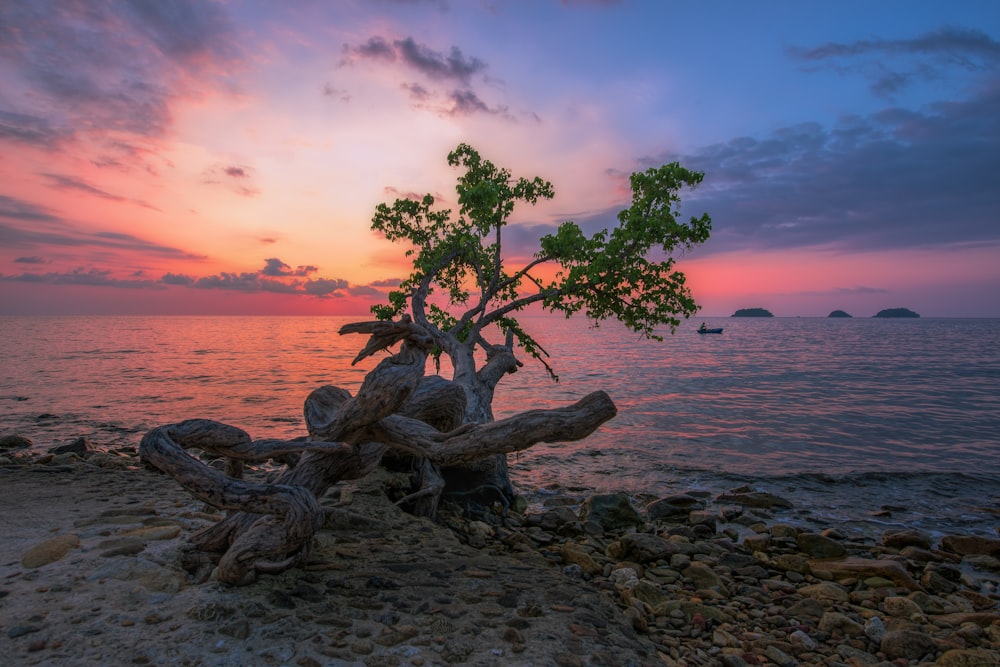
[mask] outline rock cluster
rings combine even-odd
[[[0,648],[7,664],[132,664],[356,666],[437,665],[586,665],[739,667],[743,665],[907,666],[975,667],[1000,664],[1000,540],[970,535],[933,536],[914,530],[887,532],[878,539],[856,538],[832,529],[816,532],[773,520],[771,511],[791,504],[779,497],[741,487],[714,499],[695,492],[639,501],[623,494],[553,495],[530,509],[526,504],[473,520],[443,507],[442,525],[405,514],[389,501],[405,480],[386,474],[336,486],[321,500],[327,517],[306,565],[237,589],[217,583],[185,547],[184,536],[219,519],[165,476],[141,468],[129,452],[98,455],[88,451],[45,455],[0,468],[0,482],[10,503],[0,555]]]
[[[766,508],[790,505],[785,500],[743,488],[718,498],[723,504],[710,509],[706,498],[686,493],[655,500],[638,512],[623,493],[586,498],[575,511],[566,497],[554,497],[546,507],[522,515],[520,522],[492,528],[492,537],[514,550],[540,550],[550,561],[560,565],[567,577],[580,579],[612,596],[640,635],[653,640],[665,665],[802,665],[895,666],[912,665],[975,666],[1000,665],[1000,539],[952,535],[936,540],[916,530],[887,531],[880,540],[852,539],[833,528],[817,533],[780,523],[768,523]]]

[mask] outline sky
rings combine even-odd
[[[511,258],[530,257],[540,237],[569,219],[591,232],[610,227],[629,202],[628,174],[673,161],[705,173],[703,184],[682,194],[684,214],[712,216],[712,238],[677,258],[704,316],[729,316],[738,308],[763,307],[778,316],[824,316],[836,308],[866,318],[884,308],[907,307],[926,317],[1000,317],[1000,3],[992,0],[817,2],[802,0],[679,2],[663,0],[294,0],[0,0],[0,314],[275,314],[362,315],[408,272],[405,250],[369,229],[376,205],[431,192],[443,207],[454,208],[457,171],[446,164],[447,154],[463,141],[517,177],[542,176],[556,188],[553,200],[515,210],[506,250]]]

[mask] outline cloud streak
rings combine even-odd
[[[101,3],[73,2],[45,2],[5,3],[0,24],[0,67],[7,94],[0,94],[0,140],[52,150],[86,138],[100,150],[123,154],[122,147],[141,139],[164,139],[173,122],[172,106],[178,98],[202,95],[228,86],[230,72],[240,69],[243,57],[236,33],[219,4],[180,0],[163,3],[134,0],[113,0]]]
[[[116,278],[111,270],[91,268],[79,268],[68,272],[51,272],[39,274],[26,272],[19,275],[6,275],[0,274],[0,281],[61,285],[78,285],[128,289],[163,290],[167,288],[150,279],[130,278],[126,279]]]
[[[175,287],[209,290],[233,291],[247,293],[273,293],[329,299],[350,296],[377,296],[384,293],[381,284],[363,285],[352,285],[345,279],[335,278],[307,277],[318,270],[315,266],[306,266],[293,269],[279,259],[269,258],[261,270],[253,272],[222,272],[213,275],[198,277],[177,273],[167,272],[158,281],[143,277],[144,271],[137,271],[127,278],[116,278],[114,270],[99,268],[79,268],[64,272],[24,273],[8,275],[0,274],[0,282],[14,282],[59,285],[80,285],[126,289],[142,289],[160,291]],[[16,261],[27,264],[42,264],[44,260],[34,257],[24,257]],[[388,281],[397,285],[399,281]]]
[[[69,247],[124,250],[170,258],[199,259],[204,257],[177,248],[156,243],[128,233],[105,231],[91,231],[80,228],[74,221],[65,219],[46,208],[14,197],[0,195],[0,243],[9,248],[45,249],[51,247]],[[75,184],[67,187],[75,188],[80,185],[86,184]]]
[[[499,104],[491,107],[473,88],[473,80],[486,75],[489,66],[479,58],[467,56],[458,47],[453,46],[447,51],[436,50],[409,37],[391,40],[377,35],[360,44],[344,46],[340,67],[369,63],[400,66],[407,71],[421,75],[427,82],[451,84],[457,86],[442,92],[428,87],[425,83],[410,81],[402,82],[400,86],[409,96],[414,108],[427,110],[444,117],[463,117],[481,114],[493,116],[510,121],[517,120],[506,105]],[[338,91],[328,82],[324,88],[324,94],[331,95]]]
[[[919,112],[890,108],[871,115],[846,118],[829,128],[811,122],[779,128],[762,137],[745,136],[700,148],[687,154],[662,153],[638,159],[638,171],[675,161],[706,174],[702,186],[682,194],[684,217],[709,212],[714,222],[710,240],[696,251],[699,256],[738,251],[825,249],[846,253],[987,245],[1000,247],[1000,227],[991,223],[1000,209],[1000,190],[995,183],[1000,163],[1000,79],[964,100],[934,104]],[[505,235],[506,246],[513,256],[526,257],[536,251],[539,237],[554,232],[559,222],[514,225]],[[622,204],[583,214],[575,219],[588,234],[613,226]],[[627,170],[613,169],[608,172],[622,176]]]
[[[1000,43],[978,29],[946,26],[910,39],[871,39],[845,43],[829,42],[813,48],[789,48],[788,55],[804,64],[816,67],[828,67],[839,73],[848,75],[859,74],[869,79],[872,91],[881,96],[892,96],[918,81],[938,81],[946,79],[946,70],[956,68],[972,72],[995,71],[1000,61]]]
[[[49,173],[42,173],[41,176],[47,180],[50,187],[59,190],[73,190],[104,199],[115,202],[131,202],[152,210],[160,210],[148,203],[143,201],[124,197],[107,192],[80,179],[74,177],[61,174]]]
[[[197,277],[182,274],[166,273],[160,280],[161,284],[189,287],[197,289],[238,291],[248,293],[267,292],[311,296],[321,298],[334,298],[347,295],[357,288],[350,285],[347,280],[336,278],[308,277],[319,270],[313,265],[300,266],[294,269],[278,258],[267,258],[262,269],[254,272],[223,272],[209,276]]]
[[[253,197],[260,194],[260,189],[254,185],[254,178],[255,170],[247,165],[230,165],[216,164],[205,169],[202,182],[209,185],[217,185],[225,188],[241,196],[248,197]]]
[[[373,36],[360,45],[344,45],[342,64],[350,65],[362,61],[370,61],[394,64],[400,63],[432,80],[456,81],[467,86],[474,75],[485,73],[487,64],[477,58],[465,56],[459,48],[454,46],[447,52],[438,51],[417,42],[411,37],[390,41],[380,36]]]

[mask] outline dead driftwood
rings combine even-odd
[[[583,439],[616,414],[616,408],[606,392],[593,392],[574,404],[552,410],[530,410],[503,420],[480,424],[464,424],[467,394],[461,386],[437,376],[423,375],[432,340],[420,326],[405,318],[395,322],[365,322],[344,326],[339,333],[365,333],[371,337],[355,362],[400,343],[399,352],[385,358],[367,375],[356,396],[341,388],[326,385],[309,394],[304,410],[309,439],[304,441],[254,440],[241,429],[214,421],[197,419],[155,428],[142,437],[139,453],[143,460],[175,478],[190,494],[215,507],[231,511],[224,519],[191,537],[195,548],[218,556],[215,575],[221,582],[246,584],[260,572],[278,572],[301,563],[307,556],[312,537],[322,524],[324,515],[317,499],[334,483],[367,475],[389,451],[413,457],[420,485],[399,503],[410,503],[418,514],[433,515],[445,485],[440,468],[470,463],[492,456],[523,450],[540,442],[557,442]],[[296,464],[282,472],[272,483],[247,482],[241,478],[243,462],[259,462],[299,454]],[[227,458],[226,472],[214,469],[185,452],[196,449]]]

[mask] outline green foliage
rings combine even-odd
[[[544,236],[533,259],[515,271],[507,270],[502,252],[502,235],[517,202],[533,203],[554,197],[552,184],[539,178],[514,180],[509,172],[482,158],[473,148],[463,143],[448,155],[448,165],[465,168],[456,185],[460,215],[453,219],[451,210],[434,210],[435,198],[427,194],[422,200],[398,199],[391,205],[379,204],[371,225],[390,240],[408,242],[407,257],[413,257],[413,273],[388,295],[388,304],[373,306],[372,311],[380,320],[401,316],[409,307],[416,321],[434,326],[441,347],[449,353],[456,343],[488,346],[482,336],[483,327],[494,324],[514,338],[527,353],[541,361],[544,351],[512,315],[538,302],[548,311],[564,313],[567,317],[580,312],[596,323],[614,317],[639,334],[659,340],[656,328],[667,324],[673,332],[682,317],[688,318],[698,310],[682,272],[675,270],[672,252],[704,242],[712,231],[709,215],[678,222],[681,188],[699,185],[704,175],[672,163],[631,175],[632,205],[618,214],[618,226],[587,236],[575,222],[564,222],[555,233]],[[534,275],[542,265],[558,266],[553,279],[544,280]],[[437,291],[445,295],[446,306],[439,296],[432,304],[427,299]]]

